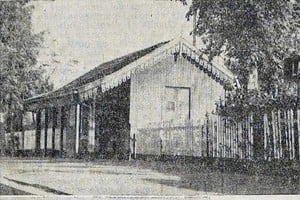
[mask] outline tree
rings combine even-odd
[[[42,33],[38,34],[34,34],[32,30],[31,14],[32,14],[33,7],[28,4],[29,0],[17,0],[13,1],[0,1],[0,82],[0,112],[5,113],[9,122],[11,121],[14,115],[21,110],[23,110],[23,100],[34,95],[52,90],[52,85],[48,82],[48,78],[45,76],[43,67],[37,65],[36,67],[39,48],[42,42]],[[11,130],[12,126],[11,122],[7,128]]]
[[[283,64],[283,59],[287,58],[299,45],[299,38],[295,33],[299,32],[299,0],[247,0],[243,1],[235,0],[193,0],[189,10],[186,16],[188,19],[195,15],[197,16],[196,25],[193,31],[197,36],[201,37],[205,45],[204,52],[208,54],[210,59],[216,56],[222,55],[225,59],[225,65],[237,75],[245,91],[249,76],[253,69],[257,69],[259,82],[262,92],[267,92],[273,89],[274,82],[279,82],[281,77],[279,71]],[[187,4],[186,0],[179,0],[185,4]]]

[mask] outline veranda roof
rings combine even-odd
[[[182,38],[180,38],[175,40],[159,43],[148,48],[143,49],[105,63],[100,65],[66,85],[54,91],[33,97],[25,100],[25,106],[38,108],[56,106],[74,101],[73,97],[74,93],[78,94],[80,100],[86,100],[96,95],[98,89],[104,92],[121,84],[130,78],[134,74],[154,65],[155,64],[168,56],[172,55],[181,56],[186,59],[209,75],[217,81],[224,85],[225,82],[232,83],[234,80],[234,74],[224,66],[217,66],[213,65],[206,60],[202,58],[202,53],[196,48]]]

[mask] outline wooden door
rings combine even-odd
[[[166,87],[165,100],[165,110],[164,121],[171,122],[173,122],[177,124],[180,123],[184,123],[185,121],[190,119],[190,88],[184,87]]]

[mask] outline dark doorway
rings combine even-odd
[[[114,158],[119,159],[125,159],[129,158],[130,146],[129,147],[130,131],[129,119],[130,101],[130,81],[127,81],[119,86],[103,93],[99,93],[97,98],[96,113],[96,139],[98,146],[97,153],[100,157],[108,159]]]

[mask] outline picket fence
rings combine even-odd
[[[293,109],[265,111],[263,110],[249,113],[245,116],[241,117],[236,120],[228,117],[217,115],[207,115],[206,120],[203,122],[190,120],[180,125],[169,122],[149,124],[148,128],[139,129],[136,138],[136,154],[182,156],[205,157],[219,158],[252,159],[268,160],[277,159],[282,159],[299,160],[299,151],[300,138],[298,133],[300,129],[300,110]]]

